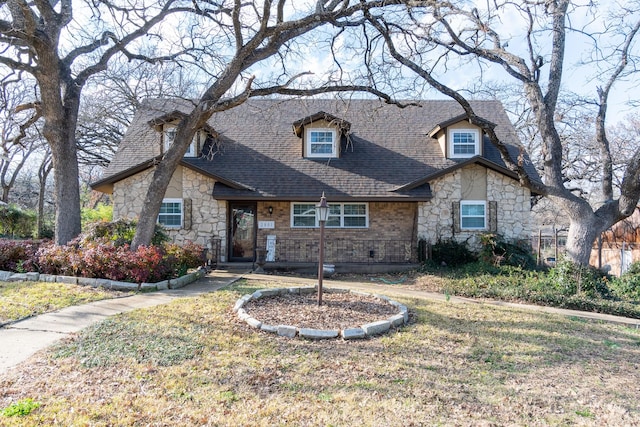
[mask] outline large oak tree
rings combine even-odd
[[[82,91],[90,78],[107,69],[109,61],[120,54],[131,60],[151,60],[133,51],[141,44],[141,38],[162,40],[161,35],[151,33],[167,16],[194,11],[193,2],[181,4],[177,0],[155,1],[137,0],[125,2],[66,0],[36,0],[32,2],[24,0],[7,0],[0,2],[0,65],[12,71],[2,77],[2,83],[20,78],[26,73],[35,79],[37,86],[37,97],[28,104],[33,110],[32,118],[41,117],[43,121],[43,134],[50,146],[54,171],[56,215],[55,226],[55,242],[63,245],[80,233],[80,203],[78,173],[78,153],[76,143],[76,131]],[[185,42],[180,51],[188,50],[190,46]],[[166,59],[174,55],[170,52],[162,56]]]
[[[566,249],[569,259],[580,264],[587,265],[594,241],[607,228],[633,213],[640,197],[640,144],[636,143],[627,159],[619,189],[614,186],[614,171],[611,148],[606,128],[609,101],[613,91],[637,72],[638,51],[637,36],[640,27],[639,4],[607,4],[616,9],[607,9],[595,4],[582,5],[568,0],[545,1],[495,1],[480,5],[455,1],[405,1],[406,8],[395,10],[393,14],[368,14],[368,21],[378,35],[370,37],[365,49],[379,56],[367,64],[370,74],[380,80],[388,79],[391,73],[401,74],[391,60],[412,71],[419,79],[438,91],[458,101],[468,115],[471,122],[483,128],[494,144],[500,148],[506,164],[519,174],[521,183],[537,193],[547,197],[564,212],[570,223]],[[474,77],[476,88],[491,79],[519,83],[522,96],[533,116],[539,142],[542,184],[525,174],[521,159],[511,158],[493,132],[492,125],[475,114],[459,81],[466,81],[470,75]],[[576,169],[567,165],[568,155],[586,141],[577,141],[578,145],[570,146],[570,140],[561,137],[562,111],[558,106],[563,86],[567,86],[567,74],[578,62],[584,65],[588,61],[591,72],[581,76],[586,87],[595,80],[596,84],[590,97],[581,98],[582,107],[590,107],[590,118],[583,123],[582,131],[590,130],[591,149],[577,158],[588,156],[591,163],[599,165],[600,201],[589,200],[566,172]],[[577,47],[591,56],[575,58]],[[384,40],[384,47],[380,47],[379,40]]]

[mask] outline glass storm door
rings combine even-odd
[[[236,203],[232,202],[230,205],[230,252],[229,257],[230,261],[254,261],[254,254],[256,234],[256,203]]]

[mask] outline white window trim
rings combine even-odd
[[[163,140],[164,152],[168,151],[169,147],[173,142],[175,135],[176,126],[173,124],[164,124],[163,127]],[[183,157],[196,157],[196,151],[197,143],[199,136],[201,132],[197,131],[194,136],[192,141],[188,148]],[[173,136],[170,136],[170,132],[168,132],[172,130]]]
[[[449,129],[448,136],[448,148],[449,158],[470,158],[481,154],[480,149],[480,144],[481,138],[479,130],[470,128],[468,129],[458,128],[453,129]],[[454,133],[472,133],[475,135],[474,152],[473,154],[468,153],[464,154],[454,154]]]
[[[160,223],[159,218],[159,216],[157,222],[167,229],[179,229],[183,228],[184,224],[184,200],[179,198],[166,198],[164,199],[163,199],[162,203],[179,203],[181,208],[180,211],[180,225],[165,225]]]
[[[309,229],[318,227],[318,222],[315,213],[315,208],[313,212],[314,222],[315,226],[298,226],[294,225],[294,206],[303,204],[308,205],[314,205],[315,207],[315,203],[309,202],[293,202],[291,203],[290,204],[290,226],[291,228],[302,229]]]
[[[461,200],[460,203],[460,219],[459,217],[460,225],[460,229],[464,231],[484,230],[488,230],[488,219],[487,202],[484,200]],[[463,226],[463,218],[467,218],[471,216],[463,216],[463,212],[462,205],[483,205],[484,209],[484,227],[467,227]],[[473,218],[477,218],[474,215]]]
[[[336,129],[332,128],[308,128],[305,130],[306,144],[306,157],[313,158],[333,158],[337,157],[337,134]],[[330,132],[332,135],[332,153],[312,153],[311,146],[312,146],[311,139],[311,132]]]
[[[340,226],[331,226],[327,225],[326,228],[343,229],[369,229],[369,204],[360,202],[347,202],[345,203],[328,203],[330,207],[338,205],[340,206]],[[345,216],[344,211],[344,204],[351,205],[349,204],[364,205],[365,207],[365,225],[360,227],[348,227],[344,225],[344,220]],[[290,205],[290,224],[291,228],[299,229],[303,229],[318,228],[319,224],[317,217],[314,216],[315,220],[315,226],[298,226],[294,225],[294,205],[305,204],[313,204],[315,207],[315,203],[305,202],[292,202]],[[315,216],[315,210],[314,213]]]

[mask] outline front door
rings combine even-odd
[[[230,242],[229,249],[230,247],[229,261],[254,261],[254,253],[256,237],[256,203],[240,202],[230,202]]]

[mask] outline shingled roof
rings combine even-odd
[[[429,136],[430,131],[464,113],[455,101],[439,100],[419,101],[420,106],[410,106],[403,109],[375,100],[261,99],[251,100],[230,110],[217,113],[207,123],[216,132],[214,152],[213,156],[183,159],[182,165],[217,179],[212,196],[225,200],[316,200],[323,191],[331,201],[361,200],[372,201],[428,200],[431,196],[429,181],[465,164],[477,162],[515,178],[515,174],[507,170],[496,148],[485,138],[482,158],[452,160],[444,158],[437,141]],[[152,165],[161,153],[158,132],[149,124],[180,111],[187,112],[194,105],[184,100],[147,100],[138,111],[103,179],[93,184],[94,188],[103,189],[123,178]],[[341,123],[347,136],[342,138],[341,157],[329,159],[304,158],[300,128],[312,119],[326,117]],[[516,158],[520,150],[516,134],[501,104],[497,101],[472,101],[476,114],[493,123],[497,134]],[[528,165],[528,173],[538,181],[538,176],[532,165]]]

